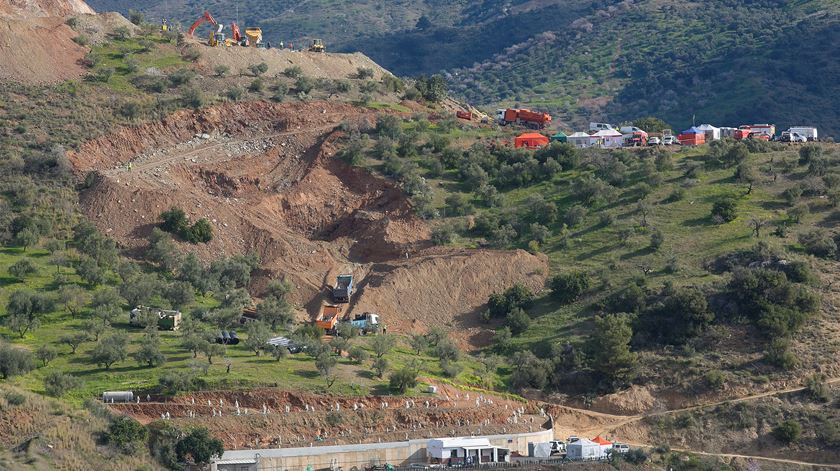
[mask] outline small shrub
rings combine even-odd
[[[54,397],[60,397],[67,393],[68,391],[77,387],[80,385],[79,379],[71,375],[57,371],[52,371],[44,379],[44,386],[47,394]]]
[[[723,373],[719,370],[713,370],[708,372],[704,376],[704,380],[708,388],[714,390],[720,390],[723,386],[725,382],[725,377]]]
[[[737,202],[731,198],[724,198],[714,203],[711,212],[711,216],[715,221],[724,223],[734,221],[737,217]]]
[[[550,288],[554,297],[564,303],[574,302],[578,298],[591,287],[591,277],[587,274],[583,272],[572,272],[557,275],[552,278],[549,283]]]
[[[789,444],[797,441],[801,435],[801,425],[796,421],[792,419],[787,419],[775,427],[772,432],[775,438],[784,443]]]

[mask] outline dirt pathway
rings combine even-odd
[[[308,133],[321,134],[336,128],[337,124],[330,124],[322,126],[299,129],[270,134],[244,139],[232,139],[219,142],[212,142],[198,146],[185,152],[173,152],[155,159],[151,159],[131,166],[131,170],[127,165],[121,165],[103,173],[109,176],[113,176],[130,171],[135,172],[139,172],[151,170],[162,165],[166,165],[185,160],[197,155],[207,155],[211,151],[233,143],[251,143],[269,140],[274,138],[298,135]]]

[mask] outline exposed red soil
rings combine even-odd
[[[100,229],[132,251],[142,251],[160,213],[172,206],[182,207],[192,220],[207,218],[214,228],[214,239],[206,245],[181,245],[208,261],[224,255],[258,253],[268,277],[286,276],[296,285],[293,299],[307,311],[303,316],[315,316],[337,274],[352,271],[358,288],[347,312],[374,310],[380,313],[390,332],[422,332],[434,324],[451,328],[454,338],[464,345],[485,343],[489,336],[476,311],[492,293],[521,282],[540,290],[548,270],[546,258],[519,251],[457,250],[430,247],[428,224],[414,216],[410,203],[395,184],[335,158],[342,135],[337,126],[345,121],[374,120],[373,112],[342,104],[321,102],[278,104],[253,102],[224,105],[195,111],[180,111],[159,122],[122,129],[87,143],[68,156],[80,177],[95,170],[95,184],[81,194],[82,209]]]
[[[78,34],[65,24],[65,17],[78,14],[95,15],[94,11],[82,0],[8,0],[0,3],[0,80],[9,80],[26,83],[50,83],[78,77],[84,74],[84,68],[77,63],[87,53],[87,48],[77,44],[72,40]]]
[[[162,402],[142,402],[138,404],[113,404],[110,408],[131,416],[144,423],[160,419],[163,413],[179,423],[199,423],[225,442],[225,449],[276,446],[308,446],[311,442],[323,445],[399,440],[413,438],[518,431],[538,430],[546,421],[533,407],[514,421],[514,411],[525,406],[521,403],[497,397],[452,390],[450,395],[445,388],[436,396],[411,398],[384,396],[353,397],[292,392],[273,389],[258,389],[245,391],[222,391],[191,393]]]

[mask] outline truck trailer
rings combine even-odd
[[[497,111],[497,119],[500,125],[509,125],[513,124],[522,125],[534,129],[542,129],[551,124],[552,118],[548,113],[534,112],[527,109],[501,109]]]
[[[347,303],[352,295],[353,289],[353,278],[352,274],[341,274],[337,276],[335,287],[332,292],[334,301],[340,303]]]

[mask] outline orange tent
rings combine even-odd
[[[599,436],[596,437],[591,440],[601,446],[608,445],[612,445],[612,442],[609,441]]]
[[[530,149],[535,149],[549,145],[549,138],[543,134],[535,133],[525,133],[515,138],[515,148],[520,148],[524,147]]]

